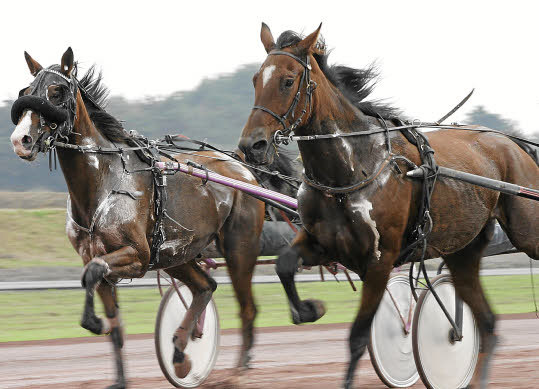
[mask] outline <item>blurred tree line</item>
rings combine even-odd
[[[505,118],[498,114],[488,112],[483,106],[476,106],[473,110],[467,113],[464,122],[467,124],[478,124],[492,129],[502,131],[517,136],[529,139],[538,142],[539,140],[539,132],[535,132],[531,134],[524,134],[519,127],[517,122],[513,120]]]
[[[254,95],[251,79],[253,75],[259,68],[259,64],[250,64],[242,67],[233,73],[220,76],[214,79],[205,79],[195,90],[175,93],[161,99],[147,99],[143,101],[129,101],[122,97],[112,96],[106,110],[124,123],[124,127],[128,130],[134,129],[150,138],[159,138],[166,134],[182,134],[195,139],[206,140],[214,145],[228,149],[235,148],[239,136],[253,105]],[[9,137],[14,128],[10,119],[11,100],[0,106],[0,130],[3,135],[0,138],[0,190],[20,191],[31,190],[66,191],[66,187],[60,169],[49,173],[47,158],[41,154],[35,162],[30,164],[20,159],[13,153]],[[519,132],[516,122],[485,110],[479,105],[466,116],[466,122],[483,125],[495,129]],[[534,134],[535,139],[539,138],[539,134]]]

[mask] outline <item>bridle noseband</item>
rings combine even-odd
[[[258,109],[271,115],[283,126],[283,131],[279,130],[274,134],[273,141],[277,144],[281,143],[288,144],[287,140],[282,138],[291,134],[301,122],[307,110],[307,106],[309,106],[309,110],[312,110],[312,95],[317,85],[310,77],[310,73],[312,68],[310,64],[310,58],[308,54],[305,61],[293,54],[285,51],[272,51],[267,54],[270,55],[285,55],[294,59],[304,67],[298,89],[292,102],[289,108],[284,115],[281,116],[266,107],[258,105],[253,106],[252,110]],[[288,126],[286,122],[289,116],[293,119],[295,118],[295,111],[301,97],[301,92],[303,84],[306,84],[306,96],[303,108],[300,114],[294,122]]]
[[[74,123],[76,119],[76,94],[78,87],[78,83],[75,77],[72,75],[68,77],[56,70],[49,68],[44,68],[39,71],[32,83],[34,86],[32,93],[28,95],[20,95],[13,105],[11,115],[13,123],[17,124],[24,109],[31,109],[39,114],[40,118],[38,131],[38,136],[31,149],[38,147],[40,151],[45,152],[49,151],[53,143],[59,138],[66,140],[73,131]],[[53,104],[49,99],[48,90],[51,85],[57,85],[67,90],[65,98],[58,104]],[[47,75],[51,74],[55,79],[50,81]],[[48,127],[51,131],[45,131],[44,127]],[[55,77],[60,77],[60,83]],[[48,137],[43,141],[45,136]]]

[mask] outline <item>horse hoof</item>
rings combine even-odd
[[[191,371],[192,365],[189,357],[182,352],[175,348],[173,360],[173,364],[175,371],[176,376],[179,378],[185,378],[189,373]]]
[[[125,383],[120,382],[115,384],[114,384],[107,387],[106,389],[125,389],[127,387]]]
[[[250,362],[252,358],[250,354],[246,354],[246,355],[240,357],[240,361],[237,368],[241,372],[250,369]]]
[[[308,299],[301,302],[300,308],[299,312],[293,312],[293,316],[292,314],[294,324],[300,324],[310,322],[314,322],[321,318],[326,312],[325,306],[323,302],[319,300],[312,299]]]

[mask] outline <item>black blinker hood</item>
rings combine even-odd
[[[19,98],[13,103],[11,111],[11,119],[13,124],[17,125],[21,116],[25,109],[30,109],[41,114],[49,121],[59,124],[65,122],[68,118],[68,114],[66,110],[57,107],[45,99],[36,96],[26,95]]]

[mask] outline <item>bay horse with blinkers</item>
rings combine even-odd
[[[341,66],[328,66],[324,42],[319,39],[320,28],[304,38],[290,31],[284,32],[275,43],[269,28],[263,23],[260,37],[268,55],[254,79],[255,104],[244,128],[239,146],[251,163],[266,164],[274,160],[274,138],[292,133],[304,137],[298,144],[304,166],[304,181],[298,193],[299,211],[303,225],[291,247],[280,255],[277,270],[288,297],[294,322],[299,323],[316,320],[325,312],[322,302],[315,300],[300,300],[293,280],[300,256],[304,265],[312,266],[337,261],[358,273],[363,279],[362,301],[349,336],[350,360],[344,383],[344,388],[351,388],[357,364],[367,345],[372,321],[383,295],[390,274],[417,223],[422,196],[422,183],[405,177],[410,164],[421,165],[419,149],[400,132],[386,130],[398,122],[391,107],[365,101],[375,80],[372,69],[359,70]],[[426,244],[426,258],[443,257],[452,275],[457,293],[471,308],[481,335],[480,355],[470,387],[485,388],[488,382],[488,367],[496,342],[495,317],[487,301],[479,279],[479,265],[482,254],[493,234],[495,219],[499,222],[514,246],[534,259],[539,259],[539,203],[439,176],[430,201],[431,231]],[[426,134],[438,165],[534,188],[539,187],[538,163],[512,140],[500,134],[472,131],[438,130]],[[366,136],[342,137],[352,132],[371,132]],[[421,257],[418,251],[407,259],[413,262]],[[308,136],[324,136],[309,140]]]
[[[156,194],[153,173],[143,155],[147,150],[137,149],[135,139],[124,130],[119,122],[101,108],[106,98],[106,90],[101,84],[101,77],[94,75],[93,67],[79,82],[76,77],[76,66],[71,48],[62,55],[61,64],[44,68],[25,52],[25,57],[31,73],[35,78],[31,85],[21,91],[20,98],[13,104],[12,119],[17,126],[11,136],[14,152],[21,158],[32,162],[40,152],[47,152],[59,140],[70,147],[55,147],[69,193],[66,228],[69,240],[85,264],[81,281],[87,292],[81,325],[95,334],[110,334],[115,354],[117,373],[116,383],[109,388],[123,388],[127,386],[122,355],[123,340],[116,284],[118,279],[143,277],[150,267],[152,243],[156,221],[154,206]],[[227,266],[240,307],[243,342],[238,367],[246,367],[253,342],[253,326],[256,310],[251,289],[251,281],[259,249],[259,239],[264,219],[264,204],[238,190],[212,183],[202,184],[201,180],[184,174],[168,176],[168,197],[162,225],[165,240],[159,248],[159,261],[153,264],[152,270],[160,269],[186,284],[192,292],[193,300],[175,334],[173,360],[177,377],[185,377],[190,369],[189,357],[183,351],[194,332],[195,324],[208,303],[216,286],[216,282],[202,270],[194,259],[213,239],[227,262]],[[187,158],[218,173],[254,184],[258,183],[248,169],[227,155],[212,151],[199,151],[191,154],[173,154],[176,159],[185,163]],[[107,318],[98,318],[94,311],[94,294],[96,290],[103,302]],[[102,153],[80,152],[85,147],[103,150]]]

